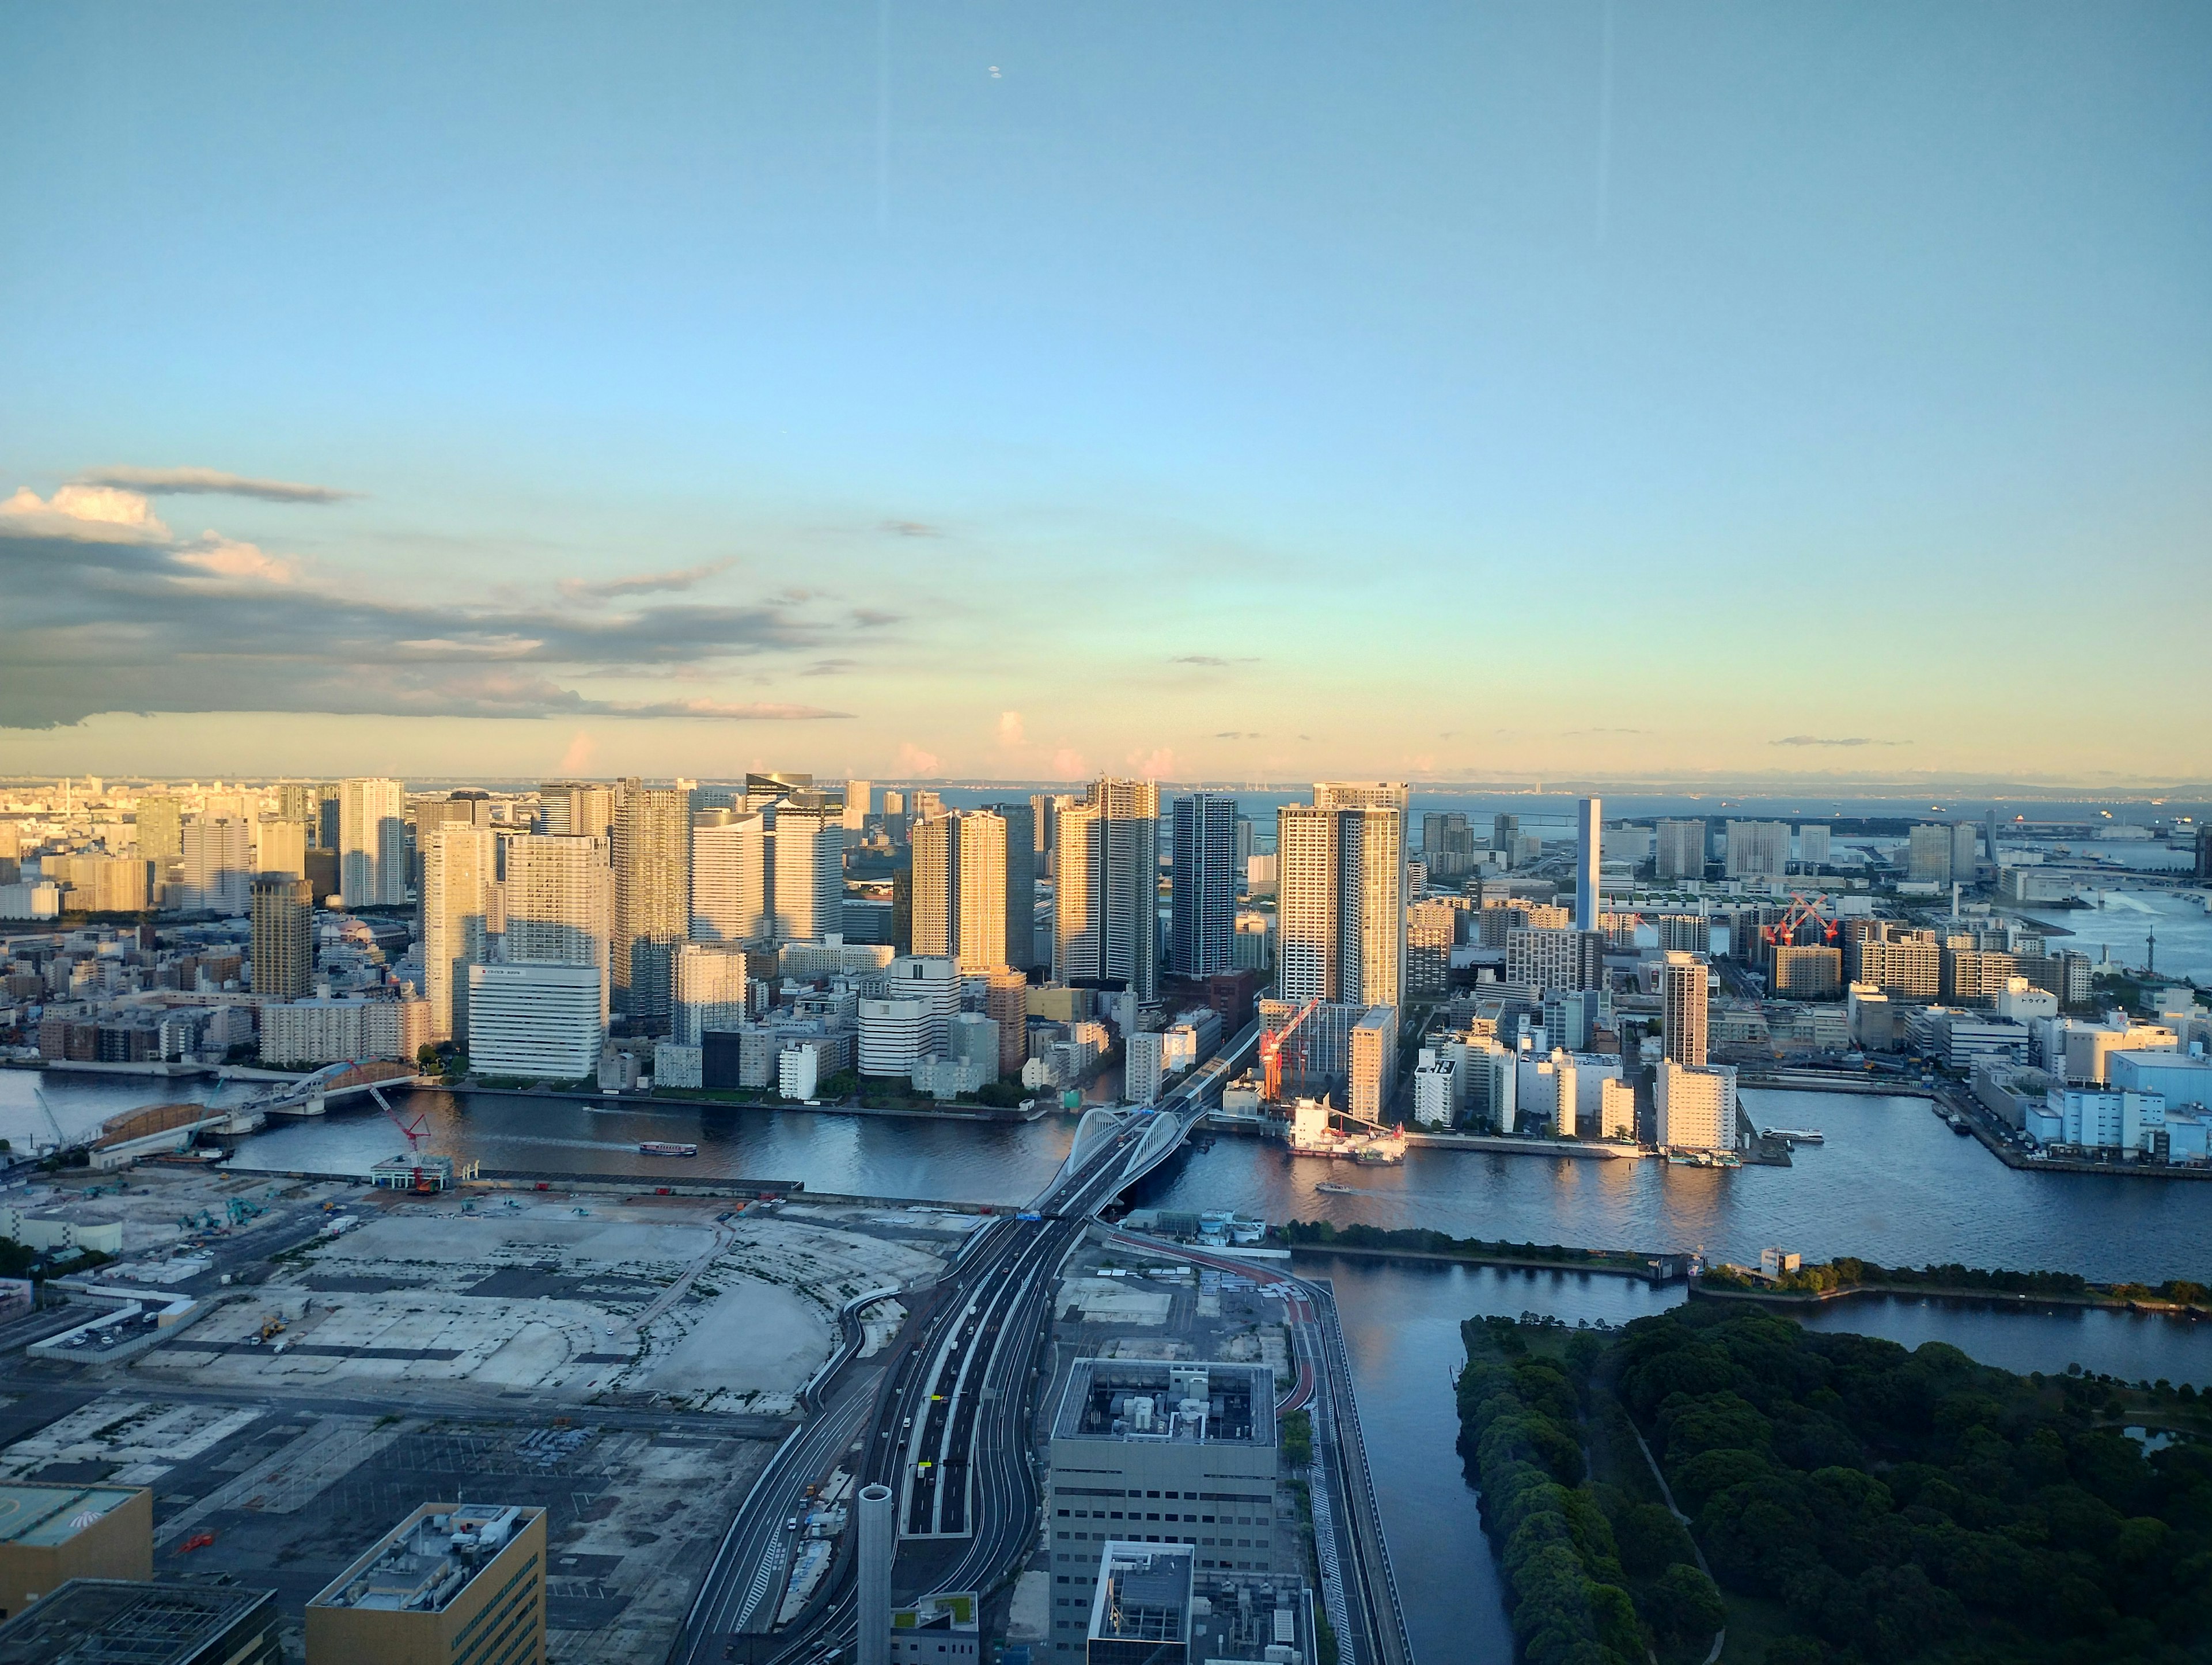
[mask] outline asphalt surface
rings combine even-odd
[[[1071,1152],[1070,1163],[1022,1217],[996,1218],[973,1231],[944,1277],[931,1289],[903,1294],[909,1317],[890,1346],[872,1359],[857,1358],[858,1328],[848,1315],[844,1345],[816,1394],[822,1410],[778,1451],[732,1524],[670,1658],[678,1665],[720,1665],[729,1659],[800,1665],[847,1656],[854,1637],[854,1538],[849,1526],[807,1606],[772,1635],[794,1552],[788,1522],[802,1513],[807,1488],[856,1463],[858,1484],[888,1484],[912,1571],[894,1577],[895,1594],[991,1589],[1018,1563],[1036,1533],[1042,1492],[1030,1441],[1036,1376],[1058,1269],[1100,1210],[1179,1146],[1258,1036],[1252,1024],[1152,1112],[1132,1115]]]

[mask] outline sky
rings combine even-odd
[[[723,775],[757,765],[872,778],[1472,779],[1749,776],[2204,781],[2212,765],[2212,7],[2012,3],[940,6],[15,5],[0,27],[0,773]]]

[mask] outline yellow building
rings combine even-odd
[[[542,1665],[545,1644],[544,1577],[547,1542],[544,1510],[526,1506],[432,1503],[422,1506],[366,1553],[307,1605],[306,1645],[307,1665]]]
[[[143,1488],[11,1483],[0,1486],[0,1619],[17,1614],[40,1595],[53,1592],[71,1577],[149,1581],[152,1577],[151,1492]]]

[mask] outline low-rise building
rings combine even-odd
[[[0,1660],[9,1665],[86,1665],[94,1661],[143,1665],[278,1665],[283,1659],[282,1618],[274,1591],[234,1587],[151,1582],[150,1574],[140,1580],[75,1577],[0,1625]]]
[[[432,1504],[422,1504],[306,1605],[306,1648],[313,1665],[538,1665],[545,1656],[546,1511],[524,1505]]]
[[[146,1580],[152,1579],[152,1493],[145,1488],[20,1481],[0,1485],[0,1617],[13,1617],[41,1595],[54,1592],[71,1579]]]

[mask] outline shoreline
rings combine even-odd
[[[2170,1302],[2136,1300],[2092,1292],[2077,1295],[2061,1293],[2035,1294],[1937,1285],[1869,1283],[1829,1291],[1774,1291],[1715,1287],[1693,1279],[1687,1285],[1691,1298],[1741,1302],[1783,1310],[1818,1306],[1861,1297],[1932,1298],[2014,1310],[2057,1307],[2136,1313],[2195,1322],[2212,1316],[2212,1310]]]
[[[1619,1257],[1602,1261],[1571,1261],[1477,1254],[1464,1254],[1328,1243],[1297,1243],[1286,1245],[1293,1258],[1302,1255],[1332,1255],[1359,1259],[1398,1260],[1485,1266],[1532,1271],[1589,1273],[1630,1278],[1654,1284],[1686,1281],[1680,1276],[1666,1277],[1649,1261],[1684,1259],[1687,1257],[1655,1255],[1634,1258],[1631,1251],[1601,1251]]]

